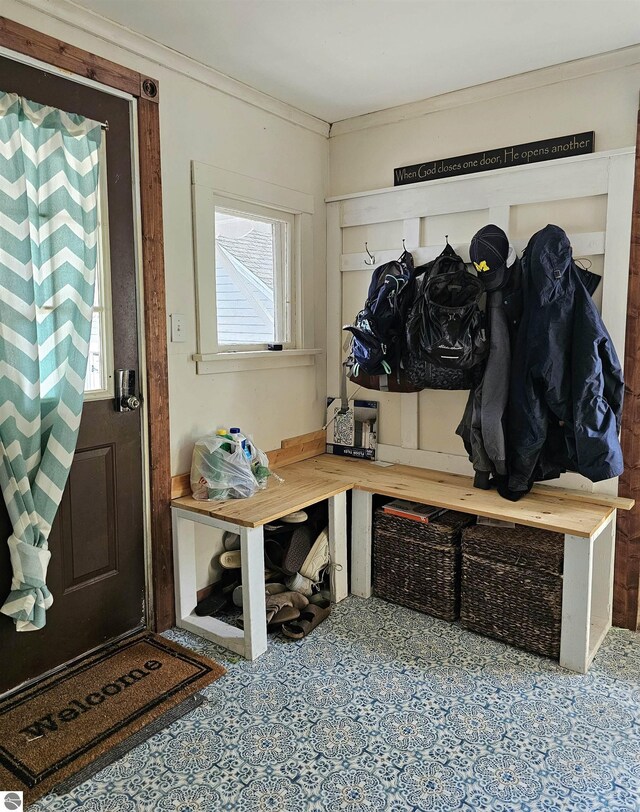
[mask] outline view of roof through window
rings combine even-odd
[[[276,240],[276,224],[225,211],[217,208],[215,216],[217,318],[218,343],[230,345],[249,344],[264,344],[276,341],[275,308],[274,260]]]

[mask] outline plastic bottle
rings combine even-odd
[[[224,437],[235,442],[236,438],[232,435],[225,429],[218,429],[215,436]],[[231,453],[232,446],[227,443],[223,443],[221,448],[228,453]]]
[[[248,442],[245,436],[241,432],[240,428],[236,427],[229,428],[229,432],[233,437],[236,441],[241,442],[242,448],[244,452],[247,459],[251,459],[251,450]]]

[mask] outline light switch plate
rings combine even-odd
[[[183,314],[175,314],[171,314],[171,340],[173,343],[186,342],[185,327],[185,318]]]

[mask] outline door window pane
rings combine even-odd
[[[92,399],[98,399],[112,396],[113,365],[112,332],[112,317],[110,303],[110,267],[108,221],[107,175],[105,137],[104,132],[100,153],[100,185],[98,227],[98,249],[95,290],[85,387],[85,395]]]

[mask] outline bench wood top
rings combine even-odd
[[[266,489],[247,499],[206,502],[187,497],[173,499],[172,506],[244,526],[255,527],[271,522],[289,513],[353,488],[396,498],[400,498],[473,514],[586,538],[595,536],[616,508],[630,510],[634,503],[632,499],[536,485],[530,493],[517,502],[511,502],[499,496],[498,492],[475,489],[471,477],[396,464],[385,466],[366,461],[322,454],[278,468],[278,474],[285,480],[281,484],[273,477]]]
[[[257,527],[273,521],[287,514],[304,508],[350,489],[350,485],[339,479],[332,479],[326,475],[307,474],[296,470],[298,463],[293,463],[277,472],[285,479],[281,484],[274,478],[270,479],[267,488],[249,498],[211,501],[196,500],[189,496],[173,499],[172,506],[191,511],[247,527]]]

